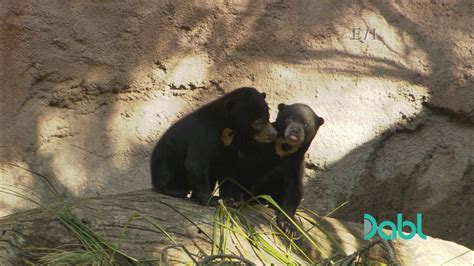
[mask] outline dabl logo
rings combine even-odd
[[[422,214],[417,212],[416,217],[416,227],[413,222],[409,221],[403,221],[401,213],[397,213],[397,225],[390,221],[383,221],[377,226],[377,222],[373,216],[369,214],[363,214],[364,222],[364,240],[368,240],[372,238],[377,232],[381,238],[385,240],[395,240],[397,237],[397,233],[400,238],[407,240],[413,238],[417,233],[421,239],[426,239],[426,235],[422,231]],[[381,230],[387,226],[391,231],[391,235],[387,235]],[[403,227],[409,227],[411,231],[407,235],[403,231]]]

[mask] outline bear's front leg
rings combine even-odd
[[[195,200],[202,205],[214,206],[217,205],[218,197],[212,196],[212,191],[215,185],[215,181],[213,181],[211,185],[210,170],[211,163],[219,154],[219,148],[219,143],[211,140],[201,139],[201,141],[190,146],[185,161],[186,177],[191,187],[192,191],[191,198]]]

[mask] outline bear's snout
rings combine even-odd
[[[276,138],[278,133],[271,123],[266,123],[265,125],[261,127],[261,128],[254,136],[254,140],[261,143],[268,143],[273,142]]]
[[[291,145],[297,145],[301,144],[304,140],[305,135],[304,132],[304,126],[297,123],[293,123],[289,125],[285,131],[285,138],[287,142]]]

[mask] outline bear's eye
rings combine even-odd
[[[288,125],[291,123],[291,118],[290,120],[289,118],[285,120],[285,124]]]
[[[304,124],[304,128],[308,128],[309,125],[306,123]]]

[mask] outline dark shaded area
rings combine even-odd
[[[358,176],[358,180],[351,190],[349,195],[341,197],[340,201],[350,202],[334,213],[333,218],[362,223],[364,213],[368,213],[374,216],[380,222],[386,220],[396,222],[396,213],[402,213],[404,220],[416,221],[416,214],[420,212],[423,216],[423,232],[430,236],[452,241],[466,246],[472,249],[474,245],[474,236],[470,229],[474,215],[469,209],[474,203],[472,195],[474,180],[472,159],[467,159],[466,167],[460,178],[455,181],[450,181],[448,187],[444,187],[447,183],[437,180],[444,174],[449,175],[457,166],[445,169],[436,165],[454,164],[446,160],[459,156],[459,147],[444,145],[441,138],[456,138],[444,132],[431,135],[430,127],[436,128],[435,123],[444,122],[449,126],[455,121],[447,116],[438,119],[432,118],[427,120],[422,114],[420,118],[415,119],[412,124],[422,123],[413,128],[402,127],[385,133],[380,137],[366,144],[375,147],[366,162],[365,171]],[[413,164],[407,164],[408,169],[393,168],[395,172],[392,177],[384,176],[383,166],[392,164],[389,152],[393,149],[406,149],[406,161],[412,160]],[[363,147],[358,147],[330,168],[344,167],[344,161],[351,161],[366,152]],[[415,135],[432,137],[426,139],[426,145],[413,148]],[[443,187],[432,189],[437,182]],[[310,181],[310,185],[317,185],[318,181]],[[460,140],[456,145],[463,145],[464,140]],[[325,178],[324,172],[316,178]],[[442,173],[435,173],[436,169]],[[417,157],[414,152],[419,153]]]

